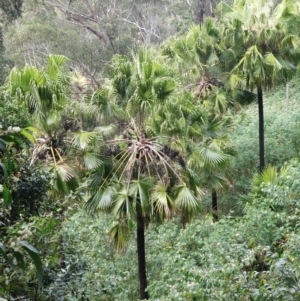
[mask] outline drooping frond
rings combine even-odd
[[[71,190],[77,189],[76,188],[78,184],[77,181],[77,177],[75,172],[70,166],[63,162],[61,162],[53,165],[52,172],[52,179],[53,185],[57,192],[62,193],[67,193]]]
[[[116,193],[113,203],[112,210],[112,211],[114,215],[118,218],[125,217],[125,216],[129,219],[135,219],[134,202],[135,199],[130,195],[127,185],[123,187]]]
[[[95,169],[101,167],[101,166],[106,163],[99,157],[99,155],[91,153],[92,152],[87,152],[83,155],[83,159],[86,169],[90,170]]]
[[[85,206],[88,213],[93,214],[98,211],[106,211],[106,212],[111,210],[117,191],[117,186],[113,184],[115,184],[116,183],[111,183],[111,185],[106,185],[108,186],[101,185],[96,192],[90,197]]]
[[[181,211],[190,213],[195,212],[199,209],[199,203],[197,199],[191,191],[186,185],[179,185],[175,187],[176,195],[176,197],[174,202],[179,211]]]
[[[172,216],[172,208],[174,207],[174,203],[168,191],[168,187],[162,182],[158,181],[153,188],[151,194],[151,199],[152,205],[154,208],[153,212],[157,212],[158,217],[159,217],[162,221],[164,217],[169,218],[173,217]]]
[[[128,242],[129,231],[130,229],[127,222],[122,219],[121,219],[116,222],[115,221],[109,231],[109,240],[111,245],[118,251],[123,251],[126,249]]]

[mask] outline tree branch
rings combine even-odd
[[[151,34],[159,38],[160,38],[160,36],[149,30],[145,28],[140,26],[138,23],[130,21],[130,20],[124,18],[119,16],[119,15],[115,13],[115,15],[116,15],[124,21],[130,24],[134,25],[138,28],[143,31]]]

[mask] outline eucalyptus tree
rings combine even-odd
[[[271,88],[282,83],[288,77],[295,72],[299,59],[299,39],[298,34],[293,28],[292,23],[299,24],[300,16],[299,9],[294,1],[286,0],[276,5],[271,1],[262,0],[258,1],[247,1],[235,0],[232,7],[222,2],[218,8],[221,15],[221,21],[223,29],[222,37],[226,50],[222,58],[230,62],[236,62],[235,66],[231,68],[228,81],[233,88],[240,88],[244,86],[252,91],[256,89],[257,93],[259,117],[259,138],[260,172],[264,169],[265,164],[264,149],[264,124],[263,101],[263,91]]]
[[[99,89],[100,99],[95,96],[93,100],[100,103],[99,111],[106,112],[103,117],[109,117],[113,125],[99,127],[95,130],[102,135],[102,152],[108,156],[105,162],[91,173],[90,186],[93,194],[87,203],[87,211],[94,212],[98,210],[111,212],[119,222],[111,230],[111,239],[120,250],[124,246],[129,225],[132,220],[136,220],[138,262],[140,293],[141,299],[148,299],[145,253],[145,228],[147,221],[152,220],[162,221],[166,218],[171,218],[176,212],[190,214],[198,210],[200,204],[199,199],[200,185],[192,185],[190,180],[186,175],[186,170],[178,139],[171,135],[163,134],[155,130],[152,123],[153,115],[159,108],[163,108],[175,90],[176,84],[172,72],[160,57],[147,50],[143,49],[132,54],[132,59],[118,55],[112,59],[110,76],[105,85]],[[103,100],[103,95],[108,98]]]

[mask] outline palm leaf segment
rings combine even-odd
[[[130,116],[134,118],[139,114],[140,122],[140,127],[143,122],[143,118],[149,116],[152,110],[158,105],[166,100],[175,89],[175,82],[170,75],[170,70],[163,63],[157,59],[154,59],[154,55],[144,49],[135,54],[133,54],[132,72],[131,80],[127,90],[127,96],[126,109]]]

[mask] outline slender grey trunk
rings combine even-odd
[[[214,10],[214,5],[213,0],[210,0],[209,2],[211,17],[215,18],[213,17],[215,17]]]

